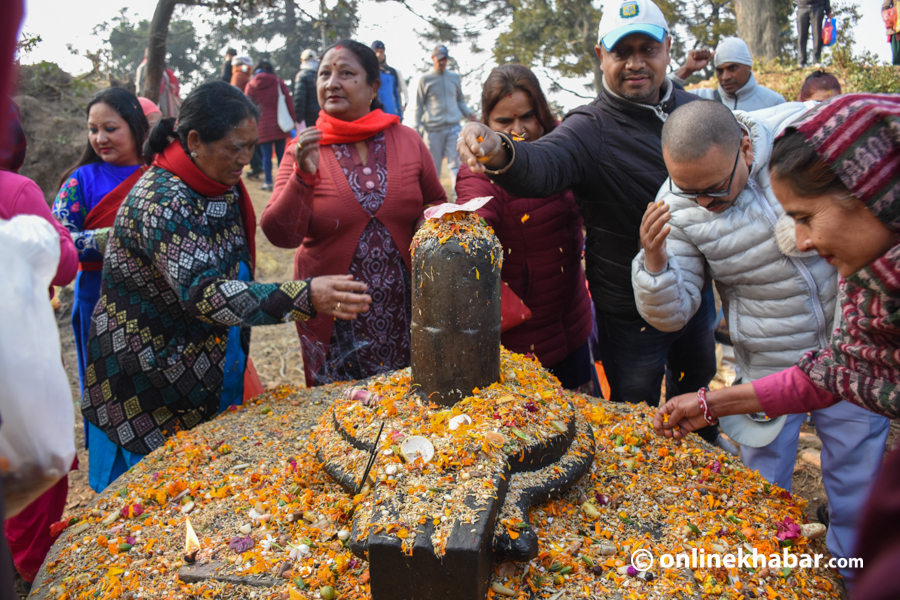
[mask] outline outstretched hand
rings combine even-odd
[[[697,393],[690,393],[677,396],[670,399],[656,411],[653,422],[653,427],[657,435],[682,440],[687,434],[707,425],[708,423],[702,413]]]
[[[493,168],[502,168],[508,161],[507,153],[501,143],[501,138],[485,124],[474,122],[470,122],[465,125],[460,134],[457,144],[457,148],[462,162],[466,163],[473,173],[484,173],[486,167]]]
[[[318,129],[314,127],[310,127],[301,131],[294,145],[294,158],[299,169],[314,176],[317,171],[319,159],[319,142],[321,135]]]
[[[646,270],[651,273],[658,273],[664,270],[668,261],[668,255],[666,249],[666,239],[671,229],[668,223],[671,217],[668,206],[664,203],[651,202],[648,206],[640,226],[640,240],[644,250],[644,261]]]
[[[315,277],[311,281],[310,292],[313,305],[317,313],[330,315],[340,319],[349,320],[355,319],[358,314],[369,310],[372,299],[370,295],[366,294],[367,286],[364,282],[353,281],[353,275],[332,275]]]

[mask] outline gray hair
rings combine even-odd
[[[706,156],[712,146],[717,146],[725,152],[737,152],[743,136],[743,131],[733,113],[720,102],[709,100],[697,100],[683,105],[672,112],[665,122],[662,132],[662,147],[674,161],[681,163],[697,161]]]

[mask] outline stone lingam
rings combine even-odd
[[[480,600],[487,597],[495,558],[526,562],[538,555],[538,540],[529,524],[528,511],[532,505],[564,492],[590,468],[594,457],[593,433],[556,382],[536,361],[501,351],[500,272],[503,252],[491,229],[472,211],[488,199],[477,199],[462,207],[438,207],[414,238],[411,343],[411,369],[375,377],[352,387],[333,405],[331,421],[317,432],[317,451],[326,471],[351,494],[360,494],[350,535],[350,547],[357,556],[369,560],[373,600],[429,599]]]

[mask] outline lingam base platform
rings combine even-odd
[[[90,503],[65,514],[76,521],[61,533],[35,583],[31,597],[39,600],[124,599],[318,600],[322,587],[333,586],[336,600],[371,599],[377,570],[352,552],[359,533],[349,531],[358,511],[373,492],[355,498],[331,478],[316,457],[317,429],[333,423],[333,404],[358,383],[310,389],[282,388],[256,398],[246,406],[180,434],[148,456]],[[669,570],[654,566],[652,582],[621,574],[638,542],[657,556],[694,547],[714,554],[720,546],[732,553],[747,546],[780,552],[778,536],[786,519],[802,523],[804,501],[786,494],[693,436],[679,447],[654,435],[650,426],[653,410],[643,405],[622,405],[565,395],[592,429],[595,456],[589,472],[558,498],[533,504],[529,529],[520,526],[512,497],[527,490],[514,475],[509,480],[504,507],[495,520],[494,541],[516,532],[516,543],[533,533],[539,555],[521,564],[495,559],[489,582],[513,591],[512,599],[586,598],[596,600],[698,598],[731,600],[744,591],[766,599],[769,589],[785,598],[838,598],[837,574],[824,568],[795,569],[786,577],[776,570],[727,572],[715,569]],[[185,524],[190,519],[202,544],[195,565],[184,564]],[[823,540],[797,537],[789,553],[827,553]],[[249,538],[250,548],[232,545],[234,538]],[[405,575],[394,580],[402,593],[410,578]],[[135,539],[129,550],[118,550],[129,536]],[[690,522],[700,533],[685,529]]]

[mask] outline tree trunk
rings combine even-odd
[[[734,4],[737,23],[738,37],[746,41],[753,57],[767,60],[773,60],[779,58],[781,47],[781,26],[777,0],[735,0]]]
[[[288,59],[291,68],[290,72],[285,73],[281,73],[281,77],[289,82],[291,82],[295,74],[299,71],[301,48],[298,34],[299,30],[296,17],[296,5],[295,0],[285,0],[284,15],[284,32],[286,40],[286,46],[289,50]],[[293,89],[292,83],[288,86]]]
[[[154,102],[158,103],[162,76],[165,69],[166,46],[170,22],[178,0],[159,0],[149,28],[147,60],[146,70],[144,76],[144,93],[146,97]]]

